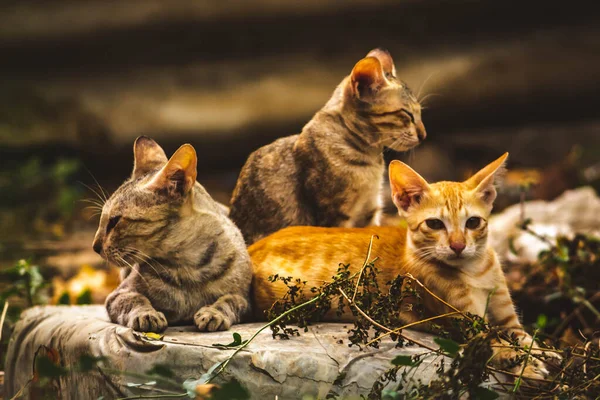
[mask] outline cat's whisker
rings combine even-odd
[[[130,256],[137,260],[145,265],[149,266],[155,273],[158,278],[164,283],[165,283],[164,279],[163,278],[158,271],[149,261],[145,260],[138,255],[134,254],[136,253],[131,253]]]
[[[103,196],[105,203],[108,199],[108,193],[102,187],[99,183],[98,181],[88,168],[84,167],[90,176],[91,176],[99,190],[100,190]]]
[[[132,253],[132,256],[136,257],[137,259],[151,267],[160,277],[158,270],[154,267],[157,266],[161,267],[164,272],[169,273],[169,271],[166,267],[156,260],[148,256],[144,257],[141,252],[137,253]]]
[[[97,197],[102,205],[107,201],[100,193],[90,186],[84,183],[84,182],[79,181],[77,182],[81,184],[84,186],[94,193]]]
[[[433,71],[435,72],[430,73],[428,77],[424,80],[420,86],[416,96],[418,102],[421,103],[420,97],[422,89],[424,89],[425,86],[428,82],[434,75],[438,73],[438,71]]]
[[[441,96],[441,94],[435,93],[431,93],[426,95],[420,100],[420,103],[424,104],[426,103],[424,103],[426,99],[434,96]]]
[[[101,209],[103,208],[103,204],[94,199],[81,199],[78,201],[91,204],[96,206]]]
[[[160,266],[168,275],[169,271],[169,270],[157,260],[138,249],[133,247],[128,246],[123,248],[125,249],[123,250],[127,250],[132,252],[132,255],[136,255],[140,259],[142,259],[145,263],[149,264],[153,262]],[[153,267],[152,265],[149,266]]]
[[[121,255],[117,256],[119,260],[125,264],[126,266],[130,267],[132,271],[135,271],[146,284],[149,288],[150,286],[148,282],[138,270],[137,270],[128,262],[121,256],[119,256]]]

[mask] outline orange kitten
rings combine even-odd
[[[508,333],[514,333],[525,346],[532,342],[531,337],[523,330],[510,296],[502,269],[495,252],[487,243],[487,223],[496,195],[494,181],[502,170],[507,153],[464,182],[441,182],[430,184],[408,166],[398,161],[392,161],[389,170],[392,198],[400,213],[406,220],[406,227],[330,228],[308,227],[290,227],[264,238],[250,247],[249,251],[255,267],[254,280],[254,302],[256,316],[260,315],[287,292],[286,285],[267,283],[267,277],[274,274],[301,278],[314,286],[330,280],[337,270],[339,263],[349,264],[354,273],[362,265],[371,236],[376,235],[380,238],[374,240],[371,255],[378,258],[376,264],[382,284],[401,274],[410,273],[434,293],[458,309],[485,317],[494,325],[500,326]],[[409,307],[401,313],[406,323],[453,311],[430,295],[422,295],[425,315],[418,315]],[[525,376],[542,378],[547,372],[541,363],[529,361]],[[495,351],[497,362],[515,356],[514,351]]]

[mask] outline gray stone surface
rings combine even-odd
[[[552,201],[535,200],[526,202],[524,206],[525,217],[533,220],[530,229],[552,241],[559,236],[567,236],[571,237],[576,233],[582,233],[600,235],[600,198],[592,187],[583,187],[567,191]],[[517,227],[521,218],[521,204],[515,204],[490,219],[489,224],[491,245],[502,259],[519,264],[531,263],[536,261],[540,252],[549,248],[547,243],[532,235],[523,231]],[[513,253],[508,246],[511,241],[517,254]]]
[[[103,306],[48,306],[32,308],[24,312],[10,340],[6,363],[5,398],[10,398],[31,379],[34,353],[42,344],[58,350],[62,365],[69,366],[76,362],[82,354],[107,357],[110,367],[131,372],[143,373],[157,363],[169,365],[180,381],[190,378],[197,379],[215,363],[228,357],[232,350],[215,348],[214,343],[230,343],[234,331],[240,333],[243,339],[249,338],[262,324],[254,323],[235,326],[229,332],[199,333],[192,327],[170,327],[161,341],[150,341],[130,329],[109,322]],[[347,324],[328,323],[311,326],[309,331],[289,340],[273,340],[269,329],[265,330],[231,362],[224,379],[236,378],[250,390],[254,399],[295,399],[306,393],[322,399],[332,390],[346,398],[368,393],[373,382],[391,365],[390,360],[398,354],[414,355],[425,351],[415,346],[395,350],[392,341],[385,341],[379,349],[360,350],[355,347],[348,347]],[[159,394],[151,388],[130,387],[127,383],[142,383],[148,380],[109,374],[72,374],[60,379],[62,399],[96,399],[100,396],[109,399],[139,394]],[[419,377],[427,382],[435,371],[434,358],[427,358],[419,369]],[[432,347],[437,347],[431,335],[406,331],[405,333]],[[343,372],[344,376],[339,385],[332,384]]]

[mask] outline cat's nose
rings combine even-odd
[[[427,135],[424,125],[422,121],[418,121],[415,126],[418,139],[419,139],[419,142],[421,142],[425,139]]]
[[[96,253],[101,254],[102,250],[102,242],[100,239],[96,238],[95,237],[93,244],[93,249]]]
[[[456,255],[460,255],[465,248],[466,246],[467,245],[463,242],[451,242],[450,244],[450,248],[453,250]]]

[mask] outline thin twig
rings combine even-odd
[[[523,366],[520,373],[518,378],[515,382],[512,392],[515,393],[518,391],[519,387],[521,384],[523,375],[527,365],[531,351],[534,345],[536,337],[538,332],[535,330],[533,335],[531,343],[528,349],[527,356],[523,362]]]
[[[27,382],[10,400],[15,400],[21,398],[23,395],[23,393],[28,386],[32,383],[33,379],[34,378],[30,378]]]
[[[519,374],[495,368],[488,365],[487,368],[491,371],[492,371],[500,373],[519,378]],[[546,379],[540,378],[531,377],[527,377],[526,379],[536,381],[547,383],[552,383],[552,381]]]
[[[341,288],[337,288],[343,296],[348,301],[350,306],[354,308],[366,319],[374,325],[385,331],[389,333],[394,332],[389,328],[384,326],[375,321],[364,312],[359,306],[352,302],[345,292]],[[400,333],[399,336],[417,345],[427,349],[431,351],[439,353],[440,351],[439,349],[435,349],[418,341],[404,335]]]
[[[222,362],[217,372],[208,379],[207,383],[209,383],[223,372],[234,357],[238,353],[252,342],[254,338],[264,330],[270,327],[283,318],[293,312],[299,309],[314,303],[318,300],[322,298],[325,294],[321,294],[309,300],[288,310],[266,324],[260,328],[245,342],[236,348],[236,349],[226,360]]]
[[[370,241],[367,254],[364,261],[363,265],[360,270],[353,295],[352,298],[352,302],[354,302],[358,291],[360,281],[362,277],[362,275],[367,265],[369,264],[368,261],[370,258],[373,242],[374,237],[380,238],[376,235],[372,235],[370,239]]]
[[[5,301],[1,317],[0,318],[0,341],[2,337],[2,331],[5,320],[5,319],[9,305],[9,301]]]
[[[416,321],[394,329],[390,332],[385,333],[367,343],[366,346],[367,346],[389,335],[394,333],[398,333],[404,329],[417,325],[437,319],[454,315],[459,313],[455,311],[452,312],[432,317],[422,320]]]
[[[421,287],[429,294],[452,310],[460,314],[464,317],[471,321],[473,321],[473,319],[467,315],[467,314],[453,306],[435,294],[430,290],[410,273],[407,273],[404,275],[414,281]]]
[[[149,395],[136,395],[125,397],[119,398],[116,400],[122,400],[143,399],[155,399],[172,398],[176,398],[187,397],[189,393],[185,392],[187,393],[171,394]]]

